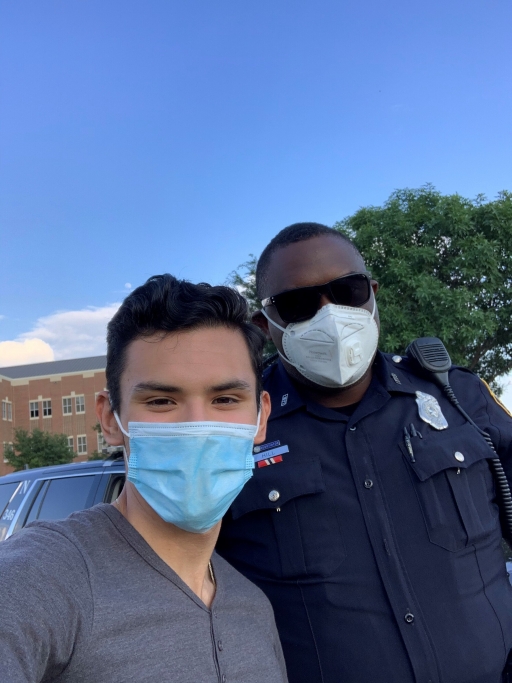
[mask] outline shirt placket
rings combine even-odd
[[[212,643],[215,663],[219,683],[228,683],[224,658],[224,645],[222,635],[218,610],[212,609],[210,613],[210,623]]]
[[[361,404],[349,423],[345,438],[347,454],[354,477],[357,493],[372,547],[383,583],[413,668],[417,683],[440,683],[438,668],[431,641],[399,551],[387,506],[386,497],[373,463],[372,434],[367,432],[364,422],[364,418],[383,407],[391,396],[382,388]]]

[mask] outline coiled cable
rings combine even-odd
[[[512,547],[512,497],[509,484],[503,467],[489,434],[480,428],[461,406],[450,385],[443,385],[443,389],[445,393],[450,401],[470,424],[478,431],[492,450],[496,457],[491,459],[491,463],[494,475],[499,503],[499,508],[502,521],[502,526],[503,536]]]

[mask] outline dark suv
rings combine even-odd
[[[51,520],[64,518],[75,511],[90,507],[100,502],[111,502],[116,499],[123,487],[125,478],[123,455],[117,452],[104,461],[93,461],[21,471],[0,477],[0,542],[35,519]]]

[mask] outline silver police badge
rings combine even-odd
[[[418,405],[419,416],[421,420],[427,423],[437,430],[442,430],[448,428],[448,423],[442,412],[439,404],[436,398],[420,391],[416,391],[416,401]]]

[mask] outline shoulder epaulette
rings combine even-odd
[[[512,417],[512,414],[506,407],[499,399],[492,390],[486,381],[481,378],[480,377],[481,382],[485,385],[489,393],[495,402],[506,412],[508,416]]]

